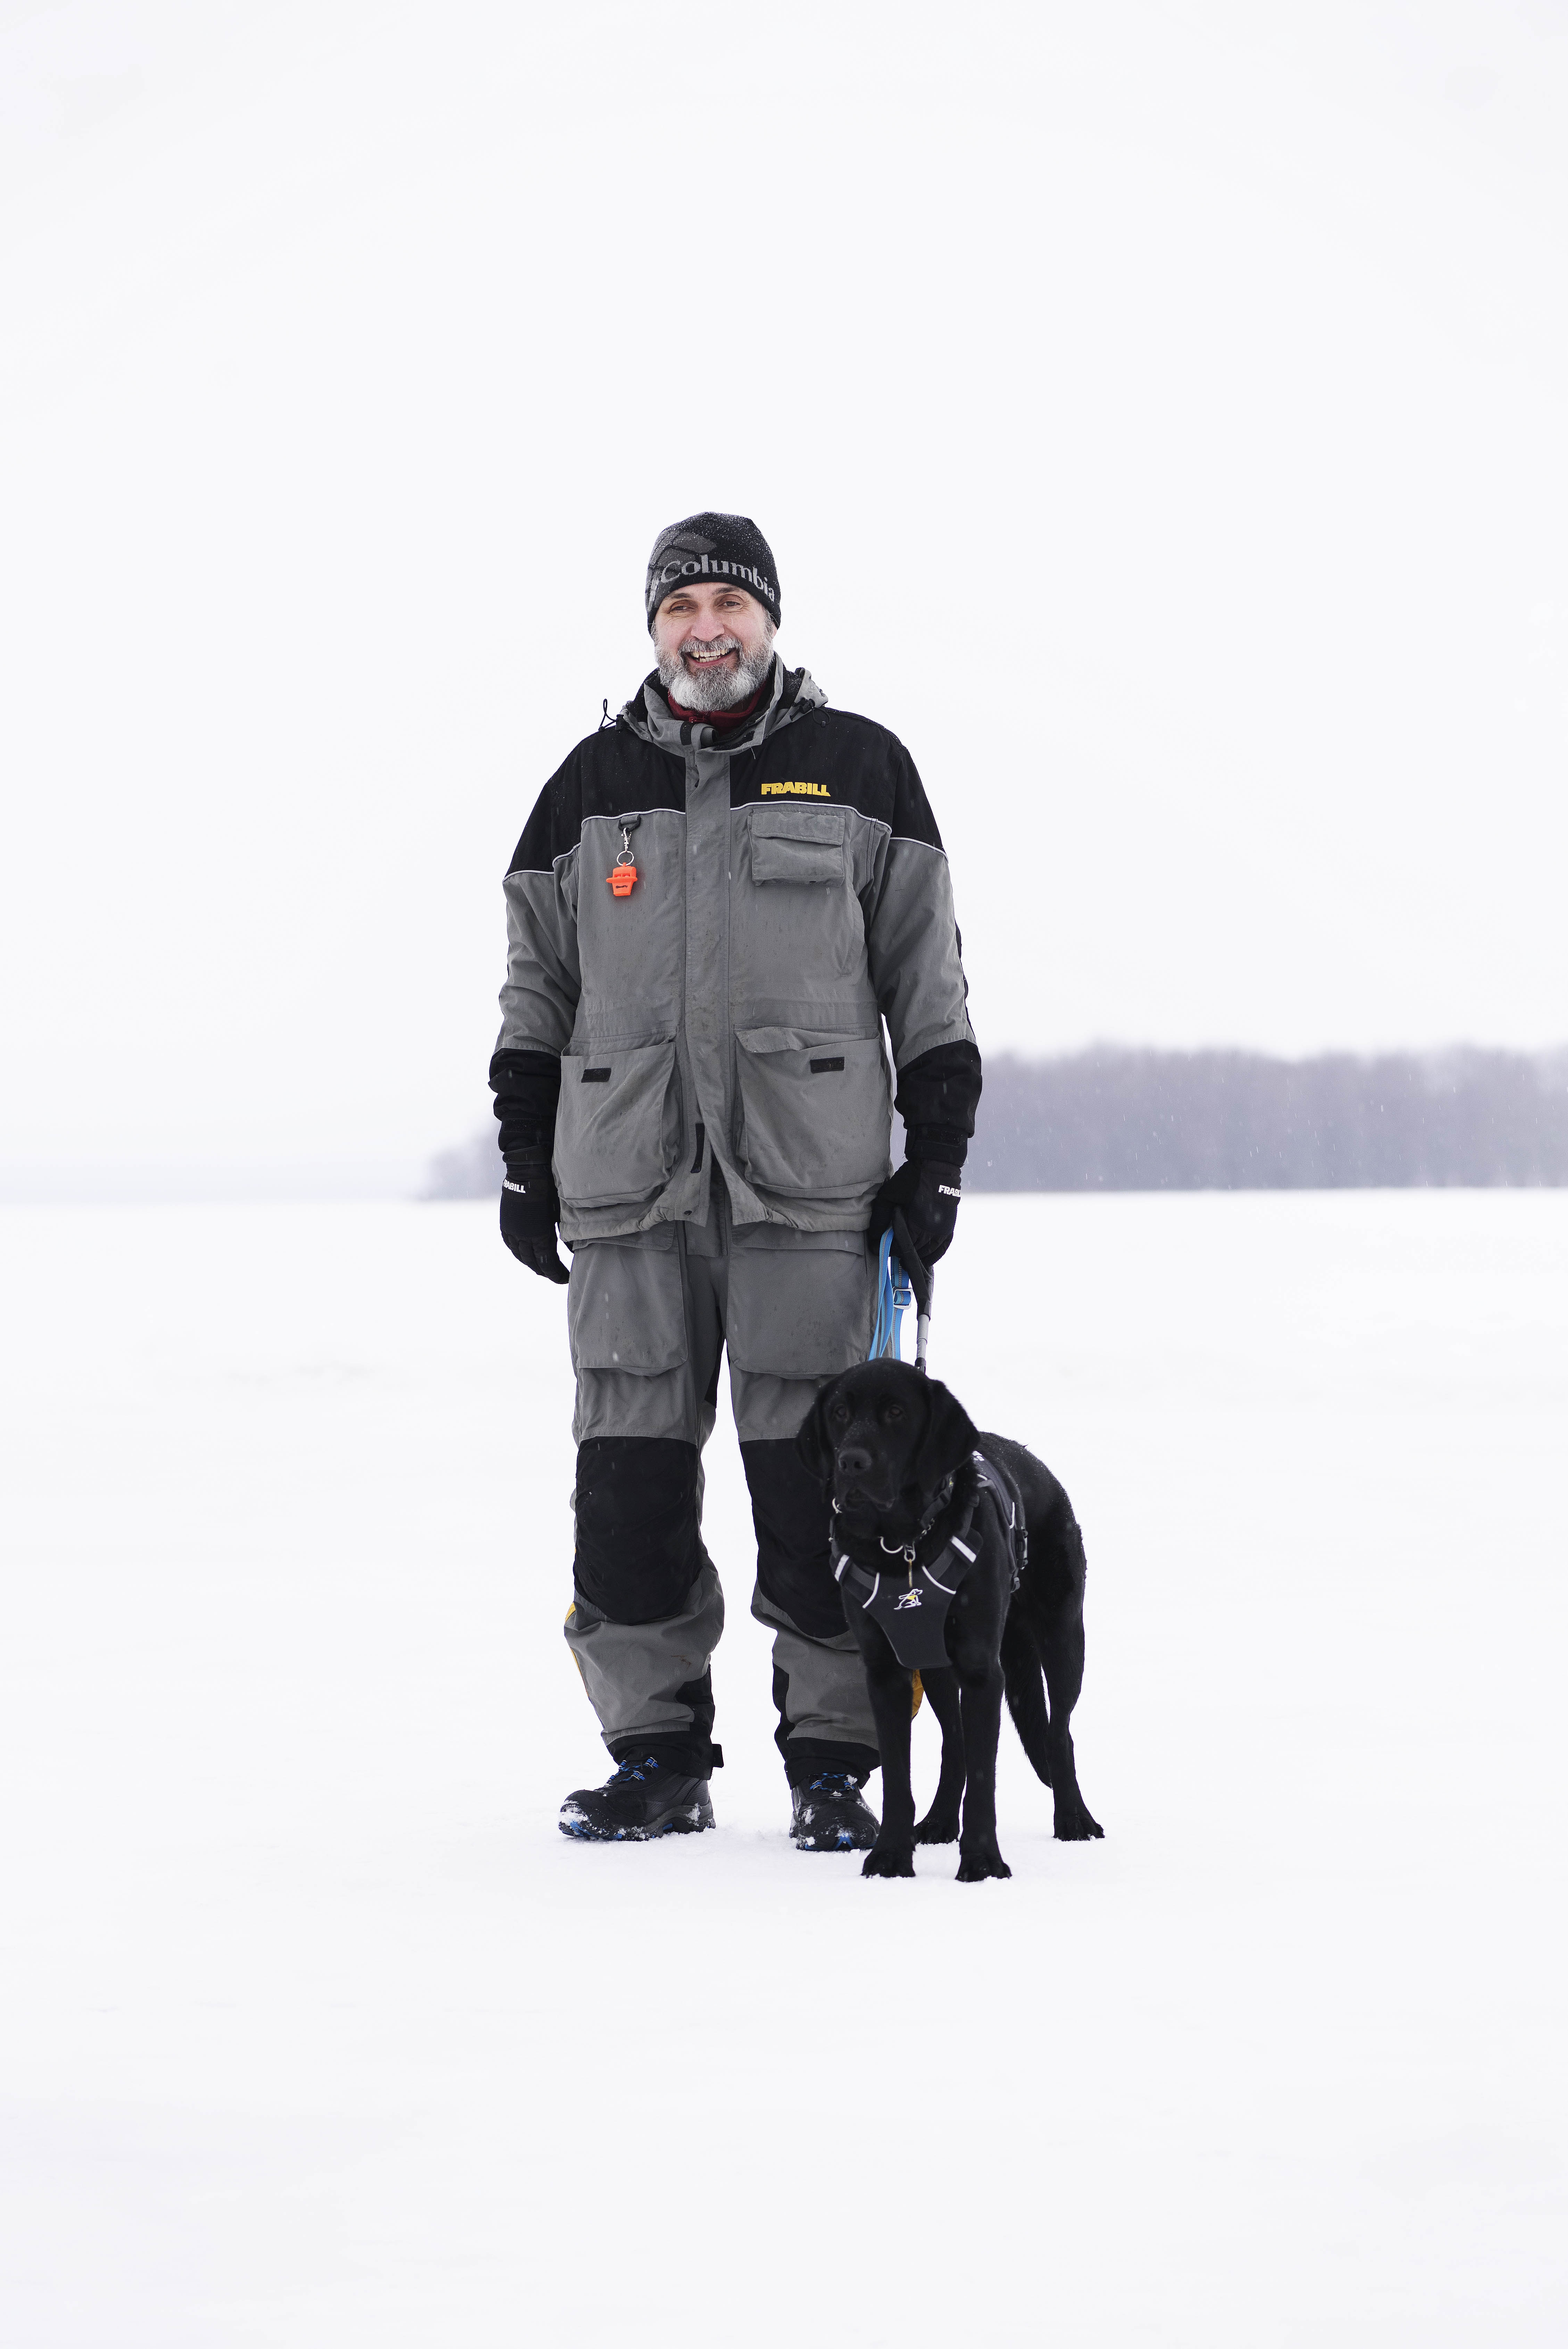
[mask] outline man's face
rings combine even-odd
[[[723,582],[704,581],[678,590],[663,599],[654,619],[654,642],[660,680],[665,690],[688,709],[723,710],[748,699],[765,678],[771,660],[775,630],[766,608],[747,590]]]

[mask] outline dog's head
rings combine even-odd
[[[913,1532],[929,1513],[932,1499],[945,1477],[965,1462],[977,1445],[976,1430],[944,1385],[898,1361],[880,1361],[857,1366],[830,1382],[813,1405],[797,1437],[798,1453],[828,1490],[850,1526],[885,1529],[902,1537]]]

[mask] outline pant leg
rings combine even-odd
[[[710,1659],[723,1627],[723,1596],[702,1541],[700,1446],[714,1425],[723,1293],[712,1257],[690,1251],[684,1227],[665,1226],[630,1239],[585,1244],[574,1252],[568,1303],[573,1360],[577,1373],[574,1595],[565,1633],[612,1755],[655,1754],[665,1766],[705,1777],[722,1758],[714,1740]]]
[[[798,1429],[824,1382],[867,1355],[875,1286],[870,1254],[860,1236],[740,1232],[733,1239],[727,1308],[732,1399],[758,1537],[758,1568],[752,1613],[774,1629],[773,1693],[779,1718],[776,1736],[791,1784],[803,1784],[827,1767],[850,1771],[861,1781],[879,1764],[878,1743],[859,1650],[846,1625],[829,1559],[830,1505],[794,1449]]]

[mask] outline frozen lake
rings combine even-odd
[[[1089,1547],[1088,1678],[1074,1732],[1103,1845],[1057,1847],[1049,1807],[1005,1723],[999,1810],[1010,1884],[955,1886],[955,1852],[922,1853],[916,1884],[862,1883],[857,1859],[795,1853],[749,1587],[749,1516],[727,1419],[709,1450],[708,1538],[731,1604],[719,1660],[716,1836],[617,1850],[568,1846],[553,1824],[561,1795],[606,1768],[566,1648],[572,1464],[562,1297],[510,1263],[486,1206],[6,1210],[0,1216],[6,1334],[1,2153],[11,2220],[0,2264],[0,2337],[20,2349],[477,2349],[1028,2343],[1191,2349],[1553,2344],[1568,2339],[1563,1698],[1568,1638],[1568,1193],[971,1198],[938,1289],[933,1361],[981,1423],[1028,1440],[1068,1485]],[[934,1781],[935,1728],[922,1716],[916,1760]]]

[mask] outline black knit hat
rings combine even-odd
[[[729,579],[753,595],[778,626],[781,614],[781,601],[772,552],[756,524],[748,516],[704,512],[670,525],[660,533],[649,560],[645,594],[647,625],[651,635],[659,604],[679,587],[711,578]]]

